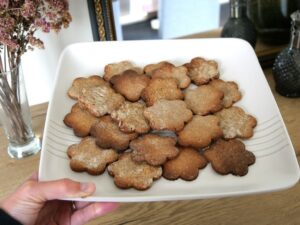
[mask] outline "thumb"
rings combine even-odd
[[[29,186],[30,190],[31,188],[30,193],[34,193],[32,194],[41,201],[43,202],[44,201],[64,198],[79,197],[86,197],[94,193],[96,188],[94,184],[92,183],[82,183],[78,182],[68,179],[62,179],[60,180],[51,181],[37,182],[28,182],[32,184],[27,186]]]

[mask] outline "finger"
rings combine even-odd
[[[38,179],[38,172],[36,171],[34,172],[25,180],[30,181],[37,181]]]
[[[79,210],[75,212],[74,213],[71,218],[71,224],[74,225],[82,225],[95,218],[108,213],[112,211],[118,207],[118,204],[114,203],[92,203],[86,207]]]
[[[89,205],[94,204],[92,202],[88,202],[78,201],[80,202],[75,202],[75,206],[77,210],[87,207]]]
[[[38,173],[36,170],[29,178],[30,180],[34,180],[37,181],[38,179]]]
[[[27,182],[29,183],[27,189],[31,194],[32,192],[32,196],[36,198],[42,202],[44,201],[64,198],[77,197],[86,197],[90,195],[95,192],[95,185],[92,183],[82,183],[70,180],[71,179],[63,179],[54,181],[38,182]]]

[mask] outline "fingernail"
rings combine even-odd
[[[92,183],[81,183],[80,188],[82,192],[87,193],[93,193],[95,189],[95,185]]]

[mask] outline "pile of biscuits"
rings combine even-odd
[[[244,145],[238,138],[243,139],[250,138],[257,123],[255,118],[233,104],[242,98],[236,82],[219,80],[219,71],[217,61],[196,57],[184,65],[176,66],[169,62],[163,61],[140,68],[128,61],[109,64],[105,66],[103,78],[97,75],[76,78],[68,91],[68,96],[77,101],[64,119],[64,123],[73,130],[75,135],[83,138],[80,143],[71,145],[67,151],[70,161],[70,166],[73,171],[80,172],[84,171],[95,176],[101,174],[107,169],[117,187],[122,188],[134,188],[138,190],[148,189],[154,181],[162,176],[169,180],[175,180],[179,178],[189,181],[196,179],[200,170],[210,163],[215,171],[220,174],[231,174],[239,176],[243,176],[247,174],[249,166],[255,163],[255,157],[253,153],[246,150]]]

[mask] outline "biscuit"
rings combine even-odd
[[[170,64],[165,64],[160,67],[160,68],[153,71],[152,78],[165,78],[167,77],[174,78],[177,80],[179,88],[187,88],[191,82],[191,80],[189,76],[187,74],[188,71],[186,67],[182,66],[176,67],[174,65]]]
[[[138,101],[140,98],[141,94],[144,89],[148,84],[150,80],[150,78],[144,74],[138,74],[136,71],[132,70],[127,70],[122,73],[123,74],[117,75],[115,76],[110,79],[110,81],[113,85],[113,87],[117,92],[121,94],[127,99],[130,101]]]
[[[162,171],[161,167],[156,167],[149,165],[146,163],[138,163],[132,160],[131,153],[127,152],[121,155],[118,161],[113,163],[108,166],[108,171],[110,175],[114,177],[114,182],[117,187],[124,189],[130,188],[132,187],[138,190],[143,190],[147,189],[152,185],[153,181],[158,179],[162,176]]]
[[[107,64],[104,69],[104,73],[105,73],[103,77],[105,81],[110,81],[110,79],[114,76],[122,73],[127,70],[133,70],[137,72],[138,74],[142,74],[143,72],[142,68],[136,67],[130,62],[128,61],[120,61],[122,62]]]
[[[166,162],[163,166],[163,177],[169,180],[175,180],[179,178],[180,178],[184,180],[189,181],[196,179],[199,173],[199,169],[200,169],[204,168],[207,164],[207,162],[205,158],[196,150],[192,148],[189,148],[185,147],[187,148],[181,148],[177,157]]]
[[[69,146],[67,153],[70,159],[70,166],[72,170],[78,172],[82,172],[86,171],[88,173],[93,175],[97,175],[102,174],[105,170],[107,165],[117,160],[119,154],[112,149],[103,149],[98,147],[95,142],[95,138],[91,137],[87,137],[82,139],[80,143]]]
[[[185,92],[185,97],[184,101],[186,102],[188,108],[192,110],[195,114],[202,115],[206,115],[210,113],[216,112],[222,109],[223,105],[222,104],[222,100],[224,95],[223,92],[215,88],[210,85],[203,85],[201,86],[200,86],[195,89],[190,89]]]
[[[138,135],[135,133],[125,133],[119,130],[118,124],[112,120],[110,116],[105,116],[100,118],[99,122],[94,124],[91,128],[90,132],[92,136],[96,138],[96,144],[102,148],[112,148],[119,151],[126,150],[128,147],[131,140],[135,139]]]
[[[149,64],[144,67],[144,71],[146,75],[151,76],[152,76],[153,72],[158,69],[166,65],[169,65],[174,66],[174,65],[166,61],[164,61],[157,63],[153,64]]]
[[[210,81],[210,85],[211,85],[215,88],[223,92],[224,93],[224,97],[222,101],[223,107],[227,108],[231,107],[234,103],[240,100],[242,96],[240,90],[239,92],[238,86],[235,82],[231,81],[226,82],[222,80],[218,79],[217,79]]]
[[[242,138],[249,138],[253,136],[253,130],[257,123],[256,119],[252,116],[245,113],[244,110],[238,107],[233,106],[233,107],[226,109],[221,110],[221,111],[216,113],[215,115],[220,119],[220,126],[223,131],[224,137],[225,139],[229,139],[237,137]]]
[[[231,173],[231,174],[239,176],[245,176],[248,172],[248,166],[249,166],[255,163],[255,155],[251,152],[246,150],[244,144],[240,141],[236,139],[226,141],[221,139],[216,142],[217,143],[212,144],[209,148],[204,151],[204,155],[207,159],[211,163],[214,170],[218,173],[224,175]]]
[[[124,102],[119,109],[115,110],[111,114],[112,119],[118,122],[119,127],[121,131],[126,132],[130,132],[143,133],[147,133],[150,129],[150,127],[147,120],[146,119],[143,114],[146,107],[141,103],[137,102],[133,103],[129,102]]]
[[[222,137],[223,134],[221,129],[219,125],[219,120],[217,116],[211,115],[203,116],[199,115],[195,115],[191,121],[186,125],[182,131],[178,132],[178,141],[181,146],[188,146],[196,148],[203,148],[209,145],[212,141]]]
[[[105,85],[109,85],[108,83],[103,80],[100,76],[94,75],[86,78],[84,77],[79,77],[73,80],[72,85],[67,92],[69,97],[73,99],[77,100],[79,96],[81,93],[82,89],[87,89],[93,87]]]
[[[80,107],[87,110],[93,115],[97,117],[99,117],[111,112],[116,109],[120,107],[125,100],[124,97],[117,93],[111,88],[106,86],[98,86],[100,87],[95,87],[87,89],[83,89],[78,99]]]
[[[155,130],[160,130],[179,131],[183,129],[185,122],[187,122],[191,120],[193,116],[192,111],[188,109],[184,101],[180,100],[168,100],[162,99],[158,101],[153,105],[154,106],[149,107],[144,110],[144,115],[149,122],[150,123],[150,127]]]
[[[188,75],[191,79],[196,85],[200,85],[208,83],[210,80],[215,79],[219,77],[219,73],[218,66],[217,62],[213,60],[204,60],[206,59],[199,57],[197,57],[192,59],[190,63],[184,64],[184,65],[188,70]]]
[[[163,164],[169,159],[171,159],[177,156],[179,152],[178,148],[174,145],[176,145],[176,139],[171,137],[163,137],[158,135],[152,134],[147,134],[134,140],[130,142],[130,148],[133,150],[132,155],[132,159],[137,162],[146,162],[150,165],[154,166],[158,166]]]
[[[83,137],[88,136],[91,126],[99,120],[99,119],[91,114],[87,111],[80,108],[78,103],[77,103],[72,106],[71,112],[67,114],[64,118],[63,122],[69,127],[73,128],[73,131],[75,135],[79,137]]]
[[[155,78],[151,79],[147,87],[143,90],[142,95],[143,100],[146,102],[147,106],[151,106],[157,101],[160,99],[174,100],[177,99],[183,99],[184,95],[182,91],[178,88],[177,83],[177,81],[173,78]]]

